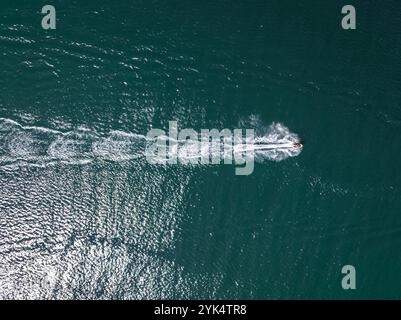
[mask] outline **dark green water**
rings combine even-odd
[[[357,12],[357,30],[345,31],[340,27],[341,9],[349,1],[146,1],[51,1],[57,11],[57,30],[44,31],[41,27],[43,1],[1,1],[0,9],[0,298],[44,299],[227,298],[233,299],[330,298],[401,298],[401,176],[399,172],[401,111],[401,6],[398,1],[351,1]],[[252,124],[258,132],[277,121],[299,135],[306,146],[300,155],[281,161],[256,162],[254,172],[248,176],[235,176],[233,166],[153,166],[137,155],[136,139],[153,127],[167,129],[169,120],[177,120],[182,128],[237,128],[243,123]],[[355,265],[357,289],[344,291],[341,286],[341,267],[347,264]]]

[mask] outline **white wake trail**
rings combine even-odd
[[[113,161],[114,162],[129,161],[145,157],[146,146],[152,142],[144,135],[120,131],[112,131],[107,135],[100,135],[91,130],[77,130],[65,132],[34,126],[24,126],[12,120],[0,118],[0,168],[15,164],[38,165],[45,166],[51,163],[87,164],[96,159]],[[212,157],[218,155],[222,158],[227,150],[233,154],[254,152],[255,161],[262,162],[266,160],[279,161],[299,155],[301,149],[294,147],[294,143],[298,143],[299,139],[297,135],[289,131],[287,127],[279,123],[274,123],[265,128],[257,128],[259,133],[255,138],[253,144],[246,143],[236,144],[223,148],[221,144],[212,144],[206,147],[200,143],[180,141],[176,141],[176,147],[169,151],[169,156],[177,156],[189,159],[200,158],[208,155]],[[167,145],[172,141],[166,136]]]

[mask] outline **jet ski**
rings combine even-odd
[[[298,148],[299,149],[303,148],[303,144],[299,143],[294,143],[293,146],[294,148]]]

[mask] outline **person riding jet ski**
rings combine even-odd
[[[295,148],[300,148],[298,149],[303,148],[303,144],[299,143],[294,143],[293,146]]]

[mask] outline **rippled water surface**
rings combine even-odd
[[[243,298],[247,299],[292,298],[401,298],[401,260],[398,253],[401,242],[401,177],[399,173],[401,109],[401,7],[398,1],[352,1],[357,9],[357,31],[341,30],[341,3],[318,1],[157,1],[57,1],[52,1],[57,11],[57,30],[46,31],[41,28],[41,1],[1,1],[0,13],[0,299],[98,299]],[[148,131],[154,127],[168,131],[169,121],[178,121],[180,128],[255,129],[256,145],[269,144],[273,149],[257,151],[254,172],[247,176],[235,175],[234,165],[150,165],[144,156]],[[357,271],[357,291],[346,291],[341,288],[341,266],[353,264]],[[301,140],[305,145],[302,152],[290,147]]]

